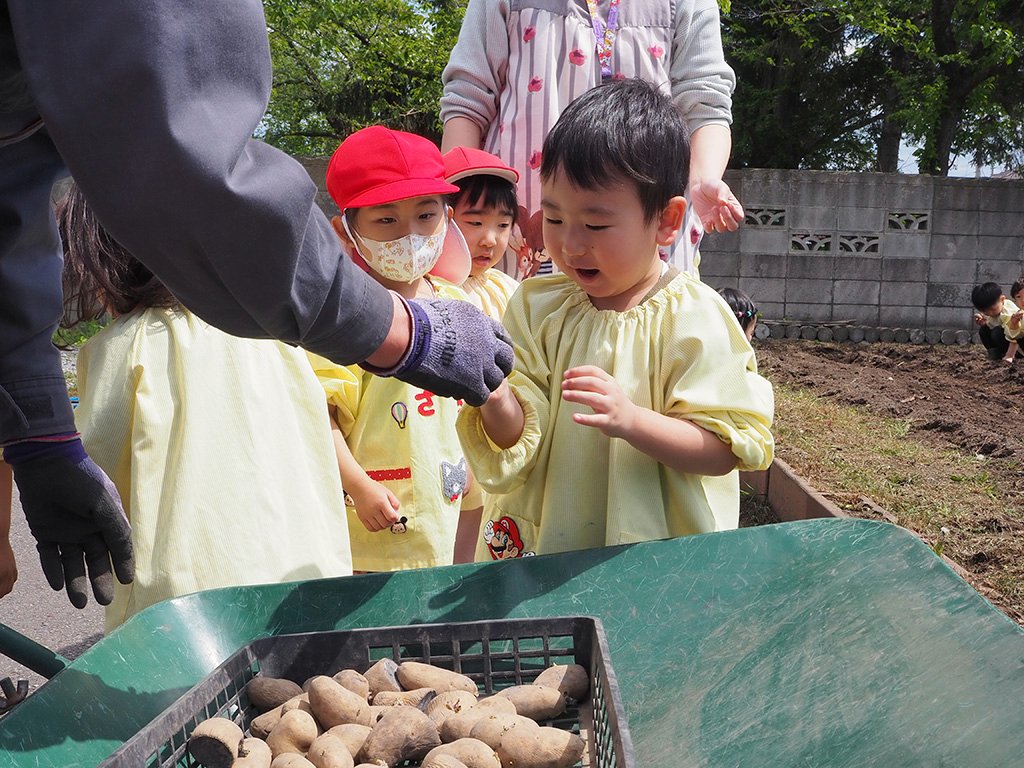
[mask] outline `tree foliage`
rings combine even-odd
[[[733,129],[735,166],[895,171],[901,140],[918,147],[920,172],[945,175],[956,156],[966,156],[981,164],[1024,165],[1024,8],[1019,0],[719,0],[727,58],[737,71]],[[274,63],[273,94],[262,128],[264,139],[294,154],[328,154],[352,131],[377,122],[439,139],[440,76],[459,31],[466,0],[264,0]]]
[[[440,75],[456,39],[465,4],[456,0],[433,0],[426,2],[399,0],[264,0],[274,68],[273,92],[263,127],[263,139],[293,154],[329,154],[346,135],[368,125],[381,124],[439,139],[438,101],[441,91]]]
[[[968,155],[981,163],[1020,161],[1022,102],[1024,98],[1024,17],[1019,0],[733,0],[731,11],[724,16],[724,39],[740,83],[734,104],[737,165],[894,170],[901,138],[918,145],[920,172],[945,175],[956,155]]]

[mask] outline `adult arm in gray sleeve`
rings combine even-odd
[[[676,24],[670,70],[672,96],[684,115],[691,133],[708,124],[718,124],[728,127],[731,123],[732,94],[736,84],[735,74],[724,58],[721,36],[721,23],[717,0],[680,0],[677,6]]]
[[[395,311],[389,294],[345,258],[333,230],[314,202],[316,189],[303,168],[285,154],[251,138],[264,113],[272,81],[266,25],[260,0],[105,0],[98,2],[43,0],[8,0],[17,48],[37,108],[60,155],[108,230],[158,276],[184,304],[211,323],[236,335],[275,338],[300,345],[342,364],[368,358],[385,340]]]
[[[500,96],[505,84],[509,57],[509,43],[507,25],[510,4],[505,0],[499,0],[494,9],[488,0],[470,0],[461,26],[459,35],[442,75],[444,90],[440,102],[440,116],[443,124],[456,117],[469,119],[478,125],[484,135],[497,116]]]

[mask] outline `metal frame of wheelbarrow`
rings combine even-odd
[[[21,665],[40,675],[49,679],[67,667],[70,661],[66,658],[20,633],[7,625],[0,623],[0,653]],[[0,682],[3,697],[0,701],[0,713],[8,711],[28,696],[28,680],[19,680],[16,685],[10,677],[3,677]]]

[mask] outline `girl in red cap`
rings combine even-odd
[[[496,320],[501,320],[509,299],[518,287],[518,281],[495,267],[504,257],[509,245],[509,239],[519,213],[515,187],[520,174],[496,156],[482,150],[466,147],[457,147],[444,155],[446,179],[460,190],[450,197],[455,222],[468,243],[472,259],[471,274],[462,285],[471,303]]]
[[[481,492],[471,487],[469,473],[454,426],[461,403],[393,378],[380,378],[357,366],[342,366],[313,355],[309,356],[327,394],[340,473],[345,491],[354,567],[358,572],[387,571],[452,564],[461,520],[480,521]],[[327,188],[341,212],[332,222],[348,254],[382,285],[408,299],[467,299],[458,287],[470,273],[470,256],[465,241],[452,221],[445,197],[459,189],[446,181],[440,151],[428,139],[376,125],[351,134],[336,150],[327,169]],[[469,549],[460,559],[471,559],[475,525],[464,536]]]

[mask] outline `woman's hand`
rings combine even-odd
[[[701,182],[690,187],[690,203],[693,207],[694,214],[699,218],[706,232],[736,231],[744,218],[744,210],[726,182],[720,179]]]

